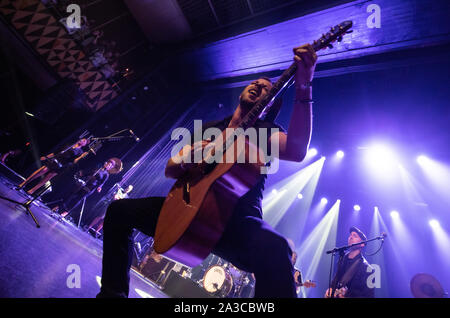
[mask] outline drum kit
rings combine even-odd
[[[230,263],[225,261],[217,256],[211,254],[201,266],[204,270],[204,274],[201,279],[196,281],[193,277],[190,278],[212,295],[216,297],[225,298],[249,298],[253,296],[254,292],[254,283],[255,281],[251,273],[244,272]]]

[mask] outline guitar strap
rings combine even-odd
[[[362,260],[362,258],[360,258],[354,262],[347,270],[340,281],[341,286],[346,286],[346,285],[352,278],[355,274],[358,266],[359,264]]]

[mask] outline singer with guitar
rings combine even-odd
[[[221,238],[213,252],[231,262],[241,269],[256,274],[255,297],[297,297],[294,279],[294,270],[291,260],[292,252],[285,238],[274,230],[262,220],[261,203],[265,175],[261,175],[261,181],[240,200]],[[129,272],[132,248],[131,234],[133,227],[150,236],[154,236],[157,221],[164,198],[125,199],[113,202],[108,209],[104,223],[104,245],[101,293],[97,297],[128,297]],[[289,125],[288,133],[280,132],[270,138],[279,138],[279,159],[295,161],[302,161],[306,155],[311,134],[312,80],[317,58],[314,50],[309,44],[294,48],[294,58],[298,66],[295,76],[296,97],[294,103],[294,110]],[[240,102],[232,116],[213,125],[223,129],[236,123],[250,110],[253,105],[264,97],[273,85],[269,79],[259,78],[246,87],[240,95]],[[166,176],[170,178],[178,178],[190,167],[183,164],[175,164],[171,157],[166,168]],[[274,124],[258,120],[253,127],[279,127]]]
[[[331,298],[332,289],[335,289],[334,296],[336,298],[374,298],[374,289],[368,286],[367,280],[371,272],[369,264],[362,254],[362,251],[366,244],[354,245],[351,250],[339,260],[337,270],[331,286],[325,293],[325,298]],[[367,241],[365,234],[359,229],[355,227],[351,227],[349,231],[348,245],[356,244],[363,241]]]
[[[253,165],[236,161],[213,164],[202,162],[191,163],[183,159],[194,155],[211,142],[204,139],[184,146],[180,152],[169,159],[165,171],[166,176],[177,180],[167,197],[153,197],[138,199],[124,199],[113,202],[108,208],[104,222],[102,285],[98,297],[127,297],[129,289],[129,272],[131,265],[133,247],[132,230],[136,229],[155,238],[155,251],[192,267],[198,265],[210,252],[225,259],[244,271],[254,273],[256,281],[255,288],[255,297],[297,297],[294,279],[294,268],[291,261],[292,251],[286,238],[278,233],[262,219],[261,203],[266,174],[260,173],[260,161]],[[244,130],[248,128],[265,129],[279,128],[266,140],[256,140],[256,144],[246,141],[244,154],[248,156],[247,149],[251,147],[261,150],[261,144],[272,145],[272,140],[278,142],[278,157],[283,160],[301,162],[306,155],[311,135],[312,109],[312,81],[317,59],[316,51],[325,48],[348,32],[352,25],[352,21],[345,21],[311,44],[303,45],[294,49],[294,62],[274,84],[267,78],[258,78],[245,87],[239,98],[239,103],[232,116],[217,122],[203,125],[203,131],[212,126],[225,133],[227,128]],[[292,78],[295,82],[295,95],[294,106],[287,133],[271,121],[260,117],[270,105]],[[223,146],[224,151],[219,152],[224,159],[237,144],[233,139],[225,137],[225,142],[213,142]]]

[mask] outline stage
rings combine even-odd
[[[0,200],[0,270],[2,274],[0,278],[0,298],[94,298],[99,291],[100,285],[102,254],[102,241],[83,231],[71,223],[59,220],[51,216],[51,210],[38,202],[31,204],[31,210],[36,217],[41,227],[37,228],[30,215],[26,215],[24,207],[4,200]],[[169,298],[166,294],[150,281],[134,270],[130,272],[130,298]],[[29,198],[10,188],[9,181],[2,176],[0,184],[0,195],[21,202],[26,202]]]

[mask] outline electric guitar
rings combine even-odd
[[[245,134],[237,135],[237,141],[234,137],[226,139],[225,130],[222,135],[223,145],[222,149],[223,163],[204,165],[199,165],[202,171],[201,177],[185,178],[178,179],[167,196],[160,212],[154,238],[154,248],[158,254],[162,254],[178,262],[194,267],[201,263],[213,249],[220,238],[233,211],[237,200],[256,184],[260,178],[260,168],[264,165],[260,160],[256,163],[248,163],[248,147],[245,147],[245,163],[237,164],[227,161],[226,153],[229,148],[236,149],[236,145],[245,140]],[[276,99],[293,79],[298,66],[294,62],[280,77],[261,101],[255,104],[252,108],[235,128],[240,128],[244,131],[253,125],[262,114],[266,114]],[[313,50],[318,51],[327,47],[332,47],[331,43],[335,41],[341,41],[344,34],[351,32],[352,22],[346,21],[334,27],[312,44]]]
[[[345,285],[344,287],[339,288],[334,291],[334,298],[340,298],[345,297],[346,293],[347,293],[348,289]],[[328,290],[325,296],[325,298],[331,298],[330,292],[332,291]],[[342,295],[342,297],[338,297],[341,295]]]

